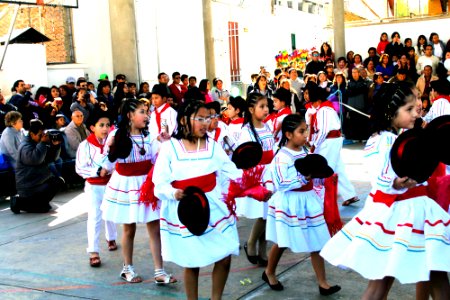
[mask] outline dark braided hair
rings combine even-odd
[[[134,112],[144,104],[137,99],[131,98],[126,98],[122,103],[120,110],[120,120],[118,124],[118,129],[114,137],[114,144],[110,148],[108,156],[109,160],[112,162],[120,158],[124,159],[129,155],[132,149],[132,142],[130,136],[131,126],[129,117],[129,113]],[[148,134],[147,128],[142,128],[141,133],[145,136],[149,135]]]
[[[293,133],[300,125],[306,122],[304,117],[300,115],[296,114],[291,114],[287,116],[286,116],[283,121],[281,126],[282,136],[281,140],[280,140],[278,148],[276,153],[284,146],[285,146],[288,140],[286,136],[287,131],[288,132]]]
[[[179,108],[177,116],[177,131],[171,135],[178,140],[185,139],[191,142],[195,142],[195,135],[194,137],[190,119],[191,117],[195,117],[200,109],[205,107],[204,102],[200,100],[197,100],[186,103]],[[183,118],[185,118],[185,124],[182,123]],[[207,140],[207,135],[205,132],[205,137]]]
[[[373,106],[370,113],[371,117],[371,133],[379,133],[384,130],[393,131],[392,125],[392,121],[397,115],[398,109],[410,101],[414,95],[412,90],[412,86],[406,83],[387,83],[382,86],[380,90],[374,97]]]
[[[247,105],[246,110],[244,114],[244,119],[243,126],[248,123],[252,133],[253,133],[255,140],[256,141],[262,145],[262,141],[257,133],[253,123],[252,116],[250,112],[249,108],[255,108],[255,107],[259,101],[263,100],[267,100],[267,98],[261,94],[257,93],[251,93],[247,98]]]

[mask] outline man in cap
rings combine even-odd
[[[319,53],[317,50],[313,50],[311,54],[312,60],[306,64],[305,74],[311,74],[318,75],[316,74],[320,71],[323,71],[325,66],[324,62],[319,60]]]
[[[73,95],[74,92],[75,94],[76,88],[75,86],[76,80],[73,76],[68,76],[66,79],[66,84],[68,88],[69,92],[68,93],[69,95]]]

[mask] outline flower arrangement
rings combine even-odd
[[[277,63],[277,67],[282,68],[289,67],[294,62],[295,67],[300,68],[298,69],[304,70],[305,67],[308,60],[308,56],[310,52],[311,51],[315,49],[315,47],[314,47],[309,50],[307,49],[296,49],[291,53],[289,54],[286,50],[280,51],[279,52],[275,57],[276,63]]]

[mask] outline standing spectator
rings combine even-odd
[[[333,81],[335,76],[334,69],[334,65],[330,63],[328,63],[325,68],[325,72],[328,80]]]
[[[103,80],[99,82],[97,89],[97,100],[99,104],[104,103],[106,106],[108,111],[110,112],[111,116],[114,120],[114,122],[117,115],[117,114],[114,113],[118,110],[115,107],[113,94],[112,96],[111,91],[111,85],[110,81],[106,80]]]
[[[169,85],[169,90],[173,97],[174,104],[175,108],[183,103],[184,94],[187,92],[187,88],[182,84],[181,83],[181,77],[179,72],[174,72],[172,75],[172,84]]]
[[[71,114],[70,105],[71,107],[72,101],[72,94],[68,94],[70,93],[68,86],[64,84],[64,85],[59,86],[60,96],[63,101],[63,105],[61,109],[61,112],[68,118],[70,118]]]
[[[349,71],[351,74],[351,70],[354,68],[359,68],[364,65],[362,63],[362,58],[360,54],[355,54],[353,57],[353,64],[352,62],[349,66]]]
[[[70,76],[66,78],[66,84],[68,91],[68,93],[71,97],[76,91],[75,82],[76,82],[75,78],[71,76]]]
[[[207,79],[203,79],[200,81],[199,88],[199,89],[202,95],[204,95],[205,99],[205,103],[208,103],[213,101],[212,96],[210,90],[211,89],[210,85],[210,81]]]
[[[371,61],[374,63],[375,67],[378,65],[379,61],[379,56],[377,55],[376,48],[374,47],[370,47],[368,50],[368,55],[370,55],[366,58],[365,58],[363,63],[366,68],[367,68],[368,62]]]
[[[273,113],[273,102],[272,97],[273,91],[269,88],[267,83],[267,79],[265,75],[260,74],[257,78],[255,83],[255,87],[254,88],[250,94],[256,93],[264,96],[267,98],[269,109],[269,113]]]
[[[439,58],[433,55],[433,46],[431,45],[426,45],[425,50],[425,55],[419,57],[416,67],[418,75],[422,75],[424,71],[424,67],[428,65],[429,66],[431,66],[433,71],[433,75],[437,75],[436,74],[437,67],[439,63]]]
[[[368,87],[365,83],[360,76],[359,69],[355,68],[352,71],[352,76],[349,80],[347,85],[348,105],[363,112],[367,112],[367,101]],[[344,129],[346,139],[363,141],[368,139],[368,121],[367,117],[361,115],[355,112],[348,110],[346,114],[346,125]]]
[[[219,78],[215,78],[213,81],[213,86],[214,86],[211,92],[213,100],[219,102],[221,107],[225,106],[226,107],[228,103],[230,95],[228,91],[225,89],[223,89],[223,81]]]
[[[128,93],[128,97],[131,98],[137,99],[137,88],[136,83],[132,82],[128,82],[127,84],[129,92]]]
[[[400,41],[400,34],[397,32],[393,32],[391,36],[391,41],[387,46],[386,44],[385,52],[387,55],[388,53],[392,61],[394,56],[398,58],[403,54],[404,50],[403,44]]]
[[[18,80],[14,82],[12,90],[16,92],[9,101],[10,104],[16,107],[18,111],[22,114],[22,119],[24,122],[24,128],[28,129],[31,120],[39,117],[37,110],[37,103],[35,103],[31,97],[32,93],[30,92],[31,88],[30,84],[25,84],[24,80]]]
[[[371,80],[373,80],[373,77],[376,71],[375,66],[375,65],[374,61],[370,60],[369,60],[366,66],[367,77]]]
[[[331,59],[333,63],[335,60],[334,52],[332,50],[331,46],[326,42],[325,42],[321,45],[320,52],[320,58],[323,62],[324,61],[327,59]]]
[[[305,70],[305,74],[312,74],[317,75],[318,72],[324,70],[324,66],[325,66],[324,62],[319,60],[319,53],[317,50],[313,50],[311,53],[312,59],[311,61],[307,63]]]
[[[29,128],[29,136],[26,136],[19,147],[17,159],[16,174],[16,184],[18,195],[11,197],[10,206],[12,213],[19,214],[21,210],[29,212],[40,213],[48,212],[51,208],[49,203],[64,184],[63,179],[52,176],[48,164],[55,161],[59,157],[61,140],[51,140],[48,134],[44,133],[44,128],[43,123],[39,120],[31,120]]]
[[[194,88],[198,87],[196,86],[197,80],[195,76],[190,76],[189,79],[189,84],[188,89]]]
[[[385,53],[380,56],[380,64],[376,66],[376,72],[381,72],[385,81],[390,80],[388,79],[394,75],[394,68],[391,63],[389,55]]]
[[[389,44],[387,32],[383,32],[380,37],[380,40],[377,47],[377,52],[379,55],[384,54],[386,46]]]
[[[187,90],[189,85],[189,81],[188,77],[189,78],[187,74],[182,74],[181,77],[181,83],[185,88]]]
[[[83,122],[84,120],[83,113],[77,110],[72,113],[72,120],[64,130],[67,140],[67,144],[65,148],[69,158],[75,158],[76,154],[79,144],[87,138],[89,134],[89,132],[86,126]]]
[[[280,88],[283,88],[291,92],[291,104],[290,106],[292,113],[300,114],[300,115],[304,116],[306,110],[300,99],[300,98],[296,92],[291,86],[290,81],[287,79],[283,79],[280,83]]]
[[[415,47],[415,51],[419,57],[425,55],[425,48],[427,44],[427,40],[425,36],[426,35],[419,35],[417,42],[417,44]]]
[[[431,87],[430,85],[431,81],[438,80],[437,76],[433,75],[433,70],[431,66],[427,64],[424,68],[423,73],[418,79],[416,85],[416,86],[420,92],[420,96],[422,100],[426,100],[425,99],[429,100],[429,95],[431,91]]]
[[[258,74],[256,73],[252,74],[251,75],[251,83],[248,85],[246,95],[248,96],[254,88],[255,83],[258,76]],[[277,76],[276,74],[275,76]]]
[[[324,89],[324,93],[323,93],[326,98],[330,95],[330,90],[332,83],[333,82],[329,81],[324,71],[320,71],[318,74],[318,81],[317,83],[318,87]]]
[[[373,77],[373,83],[370,85],[368,93],[368,105],[369,109],[372,109],[373,101],[373,100],[375,96],[382,88],[382,86],[384,86],[386,84],[383,77],[383,74],[379,72],[376,72]]]
[[[126,83],[126,76],[123,74],[117,74],[115,80],[113,82],[113,87],[112,94],[116,94],[115,93],[117,89],[118,84],[121,83]]]
[[[350,65],[354,62],[354,52],[351,50],[347,52],[346,57],[347,62],[350,69]],[[349,68],[349,73],[351,72]]]
[[[302,93],[302,89],[305,85],[305,84],[302,79],[299,78],[297,70],[293,68],[292,68],[290,69],[289,70],[289,80],[291,88],[294,89],[294,90],[299,98],[300,100],[301,98]]]
[[[348,77],[348,71],[347,62],[345,58],[346,57],[339,57],[338,60],[337,66],[333,72],[337,74],[339,72],[344,73],[342,74],[346,77]]]
[[[439,35],[437,33],[433,32],[430,35],[429,41],[433,48],[433,55],[439,58],[439,60],[442,60],[444,56],[445,46],[445,45],[442,40],[439,39]]]

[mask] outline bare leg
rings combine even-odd
[[[184,271],[184,283],[186,294],[188,300],[197,300],[198,298],[198,286],[199,268],[185,268]]]
[[[416,285],[416,300],[428,300],[430,295],[430,282],[428,281],[424,281],[420,282],[417,282]]]
[[[248,247],[248,254],[252,256],[256,255],[256,244],[260,237],[265,231],[265,229],[266,221],[261,218],[257,218],[253,226],[247,243]]]
[[[379,300],[384,299],[393,283],[394,279],[393,277],[386,277],[380,280],[369,280],[369,282],[368,286],[361,299],[364,300]]]
[[[274,244],[271,249],[269,253],[268,262],[268,264],[265,270],[265,272],[268,278],[271,285],[274,285],[278,283],[278,281],[276,277],[276,268],[282,255],[286,248],[281,248],[276,244]]]
[[[312,252],[311,255],[311,262],[318,282],[319,286],[325,289],[331,288],[327,281],[326,278],[326,274],[325,269],[324,260],[319,254],[319,252]]]
[[[150,249],[152,254],[154,266],[155,269],[161,269],[163,268],[163,264],[161,252],[160,226],[159,220],[155,220],[146,224],[147,225],[147,229],[150,239]]]
[[[221,299],[228,276],[230,270],[231,260],[231,256],[229,256],[215,263],[214,268],[212,274],[212,295],[211,299],[214,300],[219,300]]]
[[[134,223],[130,224],[123,224],[122,248],[122,253],[125,265],[131,265],[133,264],[132,255],[133,257],[133,252],[134,240],[136,229],[136,225],[137,224]]]
[[[265,229],[261,234],[258,240],[258,253],[259,257],[263,259],[263,260],[267,260],[267,242],[265,232],[266,232]],[[266,223],[265,219],[264,222],[264,229],[266,224]]]
[[[448,276],[446,272],[435,271],[431,271],[430,274],[431,291],[432,297],[435,300],[443,300],[450,299],[450,289]]]

